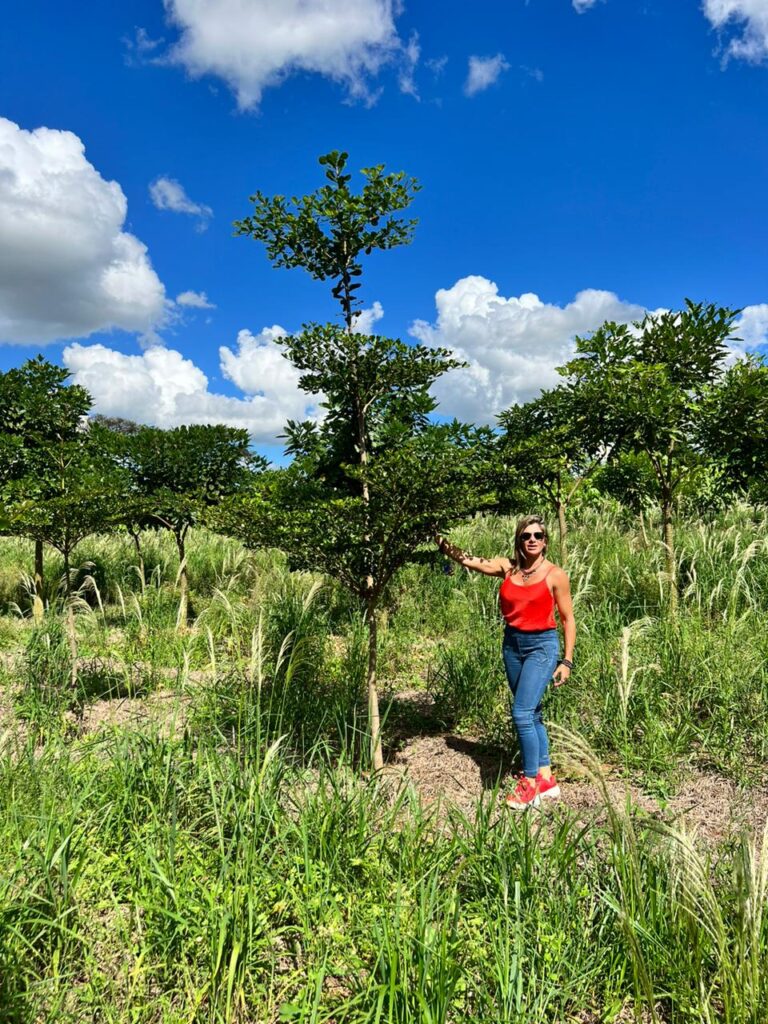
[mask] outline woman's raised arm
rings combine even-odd
[[[455,545],[451,544],[447,539],[436,535],[435,540],[441,553],[466,568],[490,576],[503,578],[511,567],[511,561],[507,558],[486,559],[469,555],[464,552]]]

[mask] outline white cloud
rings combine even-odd
[[[543,82],[544,78],[544,73],[539,67],[530,67],[523,65],[519,69],[524,72],[524,74],[538,82]]]
[[[379,321],[384,315],[383,307],[379,301],[375,301],[371,307],[361,310],[359,314],[356,318],[352,329],[354,334],[371,334],[375,323]]]
[[[768,344],[768,303],[745,306],[734,325],[733,332],[734,337],[739,339],[738,347],[744,350],[752,350]]]
[[[500,53],[492,57],[469,56],[468,73],[464,88],[465,95],[472,96],[488,88],[496,82],[503,71],[507,70],[509,66],[503,55]]]
[[[128,201],[118,183],[104,180],[86,158],[82,141],[72,132],[43,128],[28,132],[9,120],[0,118],[0,342],[41,343],[86,335],[113,328],[146,333],[162,321],[165,309],[164,287],[152,267],[145,244],[124,229]]]
[[[281,325],[272,325],[255,334],[246,329],[239,331],[235,347],[219,347],[219,362],[222,376],[233,383],[245,397],[233,397],[211,391],[208,378],[194,362],[175,350],[156,345],[137,355],[126,355],[101,344],[87,345],[73,344],[64,349],[63,362],[73,375],[73,381],[86,387],[94,399],[94,411],[109,416],[118,416],[166,428],[189,423],[222,423],[246,428],[257,443],[274,443],[288,420],[321,419],[323,395],[311,396],[298,389],[301,373],[285,356],[277,340],[288,335]],[[372,307],[362,310],[356,325],[357,332],[368,333],[384,313],[381,303],[375,302]],[[177,304],[195,306],[196,302],[181,302],[185,295],[208,301],[204,293],[187,292],[177,298]]]
[[[421,51],[420,49],[418,33],[413,32],[407,44],[403,48],[401,65],[398,80],[400,91],[419,100],[419,95],[415,80],[415,70],[420,58]]]
[[[190,290],[180,293],[176,298],[176,304],[180,306],[202,309],[215,309],[216,305],[209,301],[206,292],[197,292]]]
[[[716,30],[733,26],[737,33],[729,42],[726,49],[726,56],[744,59],[756,63],[768,59],[768,0],[704,0],[702,7],[706,17]]]
[[[572,4],[577,13],[581,14],[593,7],[599,0],[572,0]]]
[[[213,212],[209,206],[192,201],[181,184],[173,178],[160,177],[150,184],[149,189],[151,200],[157,209],[196,216],[198,220],[197,227],[204,231]]]
[[[448,59],[447,55],[443,55],[438,58],[432,58],[425,61],[426,67],[431,71],[434,78],[437,79],[441,77],[444,72],[448,62]]]
[[[287,405],[291,405],[298,392],[298,383],[301,373],[286,358],[276,340],[287,335],[286,330],[279,325],[264,328],[257,336],[245,328],[238,332],[236,352],[225,346],[219,348],[220,363],[223,375],[230,380],[243,392],[254,395],[263,393],[265,386],[269,385],[272,395],[279,398]]]
[[[256,335],[245,329],[239,332],[235,351],[223,345],[219,350],[222,374],[242,391],[246,397],[233,397],[210,391],[208,378],[202,370],[178,351],[156,345],[139,355],[126,355],[100,344],[89,345],[73,344],[64,349],[63,362],[72,373],[74,382],[85,386],[94,398],[94,410],[108,416],[118,416],[166,428],[192,423],[220,423],[247,428],[256,443],[274,443],[289,418],[302,420],[317,417],[318,398],[304,394],[298,387],[299,373],[285,357],[275,339],[286,334],[284,329],[276,325]]]
[[[124,58],[127,66],[132,67],[161,62],[159,55],[160,48],[164,42],[164,38],[152,39],[143,27],[135,27],[134,37],[127,37],[123,39],[125,50]]]
[[[395,28],[394,16],[399,6],[395,0],[164,0],[168,18],[182,32],[168,59],[182,66],[194,77],[211,74],[225,80],[235,93],[240,109],[251,109],[257,106],[265,89],[277,85],[295,71],[319,73],[345,85],[353,97],[369,98],[367,79],[403,51]]]
[[[469,276],[460,280],[451,288],[436,293],[437,323],[415,321],[410,333],[425,345],[447,347],[469,366],[451,371],[440,378],[433,389],[442,414],[477,423],[494,423],[496,414],[514,404],[531,400],[542,390],[556,385],[561,379],[555,370],[572,352],[574,334],[585,335],[607,321],[628,322],[641,318],[646,311],[641,306],[624,302],[612,292],[590,289],[579,292],[572,302],[562,307],[544,303],[532,292],[508,298],[499,295],[497,285],[481,276]]]

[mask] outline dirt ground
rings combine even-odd
[[[715,845],[746,831],[760,835],[768,826],[768,785],[740,790],[724,777],[687,768],[675,795],[664,801],[647,793],[634,780],[622,778],[617,768],[603,764],[603,782],[609,798],[615,805],[623,807],[629,802],[632,809],[695,834],[705,843]],[[389,759],[389,771],[399,773],[415,787],[426,805],[455,805],[466,814],[471,814],[479,799],[494,789],[500,779],[509,779],[512,772],[511,760],[474,739],[444,732],[406,738]],[[605,815],[605,801],[601,786],[572,768],[567,772],[557,772],[562,794],[559,803],[575,810],[580,817],[600,819]],[[429,719],[429,698],[421,691],[410,691],[397,695],[398,701],[413,705],[415,713],[425,722]]]

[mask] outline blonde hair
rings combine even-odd
[[[522,535],[526,528],[532,525],[536,525],[540,527],[544,535],[544,555],[546,555],[549,541],[548,531],[544,520],[539,515],[529,515],[520,519],[517,524],[515,532],[514,547],[514,556],[512,560],[513,567],[516,568],[525,563]]]

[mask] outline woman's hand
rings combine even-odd
[[[560,663],[556,668],[553,677],[553,682],[555,687],[559,687],[568,680],[571,674],[571,670],[567,665]]]
[[[459,548],[442,535],[436,534],[434,539],[440,553],[453,560],[459,562],[465,557],[465,553]]]

